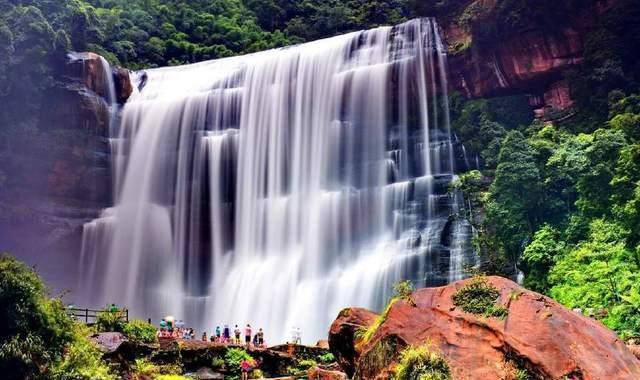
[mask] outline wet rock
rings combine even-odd
[[[85,88],[106,99],[109,97],[109,85],[111,73],[106,61],[98,54],[91,52],[72,52],[67,55],[69,59],[65,71],[66,76],[73,81],[79,79]]]
[[[500,294],[497,302],[506,308],[508,313],[504,319],[483,316],[467,313],[454,305],[451,297],[470,280],[460,281],[444,287],[423,289],[414,292],[412,296],[415,305],[402,301],[395,302],[384,321],[369,341],[360,350],[360,355],[356,362],[356,378],[375,378],[391,373],[398,359],[398,354],[407,346],[418,346],[428,344],[443,355],[449,364],[454,378],[495,380],[512,378],[515,369],[525,369],[535,376],[547,379],[558,379],[572,375],[584,380],[616,379],[621,380],[631,380],[640,378],[640,363],[620,339],[611,331],[597,321],[569,310],[549,298],[527,290],[509,280],[498,277],[488,277],[487,282],[497,288]],[[339,317],[331,328],[345,325],[344,318]],[[351,350],[355,350],[359,342],[351,342]],[[345,370],[353,368],[348,365]]]
[[[122,68],[117,67],[112,69],[113,75],[114,83],[116,94],[116,99],[118,103],[123,104],[128,100],[131,95],[133,91],[133,85],[130,78],[130,74],[129,70]]]
[[[355,372],[356,363],[360,355],[358,347],[356,333],[361,329],[365,329],[375,321],[377,315],[371,311],[361,308],[348,308],[342,310],[331,326],[329,333],[329,343],[330,349],[338,362],[349,377],[352,377]]]

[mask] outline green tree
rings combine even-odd
[[[490,188],[490,198],[487,208],[487,217],[490,223],[495,227],[496,235],[508,254],[519,255],[527,242],[539,225],[539,211],[542,188],[540,173],[535,162],[535,153],[523,135],[517,131],[511,131],[506,135],[501,148],[494,180]]]
[[[0,371],[9,379],[40,378],[46,378],[51,370],[53,363],[62,359],[64,347],[73,341],[72,322],[65,312],[63,305],[59,300],[47,298],[46,290],[38,276],[32,269],[5,254],[0,257],[0,318],[3,322],[0,326]]]
[[[563,251],[564,245],[561,239],[559,232],[549,225],[544,225],[535,233],[532,242],[527,245],[521,258],[522,268],[526,274],[524,282],[524,286],[538,292],[545,293],[549,290],[549,286],[547,278],[549,270],[552,268],[556,261]]]

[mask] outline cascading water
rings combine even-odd
[[[465,203],[448,189],[458,162],[464,162],[451,138],[447,99],[446,50],[434,19],[420,19],[397,26],[358,32],[292,47],[189,65],[156,69],[137,74],[139,90],[123,108],[118,134],[113,137],[115,204],[84,229],[83,255],[91,280],[86,279],[87,299],[124,304],[142,318],[174,314],[195,327],[211,331],[216,325],[248,323],[265,329],[268,340],[285,341],[292,326],[301,327],[306,341],[326,336],[328,325],[342,307],[354,305],[379,308],[390,294],[391,285],[401,279],[412,279],[418,286],[440,284],[463,277],[463,266],[476,262],[469,246],[471,227],[455,217]]]

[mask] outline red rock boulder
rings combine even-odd
[[[331,326],[328,341],[331,351],[340,365],[350,378],[354,375],[356,363],[360,353],[357,350],[357,345],[355,343],[357,340],[356,333],[361,329],[365,329],[375,321],[377,315],[371,311],[361,308],[348,308],[341,311],[336,319]]]
[[[308,380],[347,380],[347,375],[344,373],[339,371],[335,371],[323,369],[318,367],[315,367],[308,370]]]
[[[614,333],[598,322],[569,310],[549,298],[527,290],[509,280],[499,277],[487,277],[486,285],[495,288],[500,294],[496,301],[496,306],[503,306],[507,312],[505,318],[489,317],[467,313],[454,304],[453,297],[457,291],[473,280],[464,280],[443,287],[422,289],[413,293],[412,302],[400,301],[394,303],[384,321],[359,353],[356,360],[355,379],[389,378],[398,360],[398,355],[406,346],[419,346],[427,344],[442,354],[448,363],[454,379],[481,379],[486,380],[515,379],[517,369],[522,369],[539,378],[550,379],[575,378],[585,380],[600,380],[604,379],[631,380],[640,379],[640,362]],[[331,332],[347,328],[349,311],[345,310],[331,326]],[[342,341],[341,353],[347,351]],[[358,342],[354,342],[351,348],[354,352]]]

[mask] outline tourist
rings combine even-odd
[[[229,343],[230,339],[230,328],[225,323],[223,331],[223,342],[225,343]]]
[[[235,344],[240,344],[241,340],[241,331],[238,326],[239,325],[235,325],[234,333],[235,339]]]
[[[257,334],[256,333],[257,338],[257,342],[259,347],[263,347],[264,345],[264,333],[262,329],[263,328],[259,328],[259,330]]]
[[[207,331],[203,332],[202,337],[202,341],[206,342],[207,340],[207,336],[206,332]]]
[[[248,380],[249,372],[255,367],[256,363],[252,360],[245,359],[241,362],[240,366],[241,374],[241,380]]]
[[[295,344],[301,344],[301,331],[299,327],[294,327],[292,330],[292,343]]]
[[[220,326],[216,326],[215,335],[216,335],[216,339],[219,343],[220,341],[221,335],[221,331]]]
[[[245,330],[245,342],[247,346],[250,346],[251,342],[252,330],[250,324],[247,324]]]

